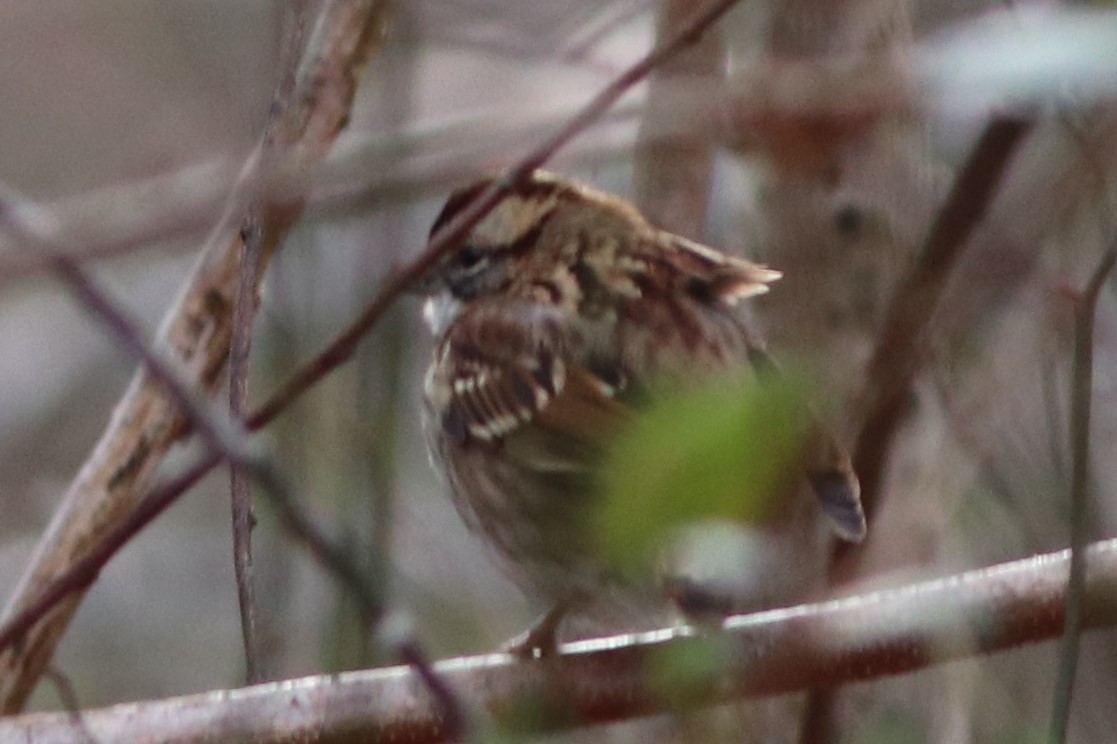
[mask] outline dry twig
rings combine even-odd
[[[1107,251],[1091,276],[1085,289],[1075,302],[1075,338],[1072,380],[1070,421],[1072,464],[1070,493],[1071,513],[1070,567],[1067,590],[1065,631],[1054,698],[1049,741],[1060,744],[1066,741],[1078,659],[1086,590],[1086,557],[1084,552],[1088,539],[1090,447],[1090,428],[1093,380],[1094,324],[1097,305],[1101,290],[1117,262],[1117,244],[1113,244]]]
[[[97,744],[96,740],[88,730],[82,718],[80,703],[72,684],[66,675],[61,670],[49,665],[44,671],[43,676],[53,684],[65,710],[69,715],[76,734],[75,740],[85,744]]]
[[[230,462],[231,517],[233,540],[233,557],[245,660],[245,677],[247,684],[262,681],[260,662],[261,653],[256,624],[256,608],[251,536],[255,523],[253,510],[250,473],[236,462]],[[241,232],[242,249],[239,264],[239,274],[234,301],[229,364],[229,412],[234,419],[240,420],[245,412],[248,400],[248,378],[253,322],[257,307],[256,279],[260,253],[260,238],[258,229],[253,223]]]
[[[241,421],[248,408],[249,368],[253,324],[258,308],[257,284],[260,275],[261,243],[261,220],[267,218],[266,210],[258,205],[244,216],[240,232],[241,249],[233,311],[229,364],[229,411],[234,420]],[[233,460],[230,464],[230,481],[234,568],[246,665],[245,681],[252,683],[264,680],[261,664],[261,648],[257,633],[255,589],[251,536],[255,523],[253,509],[250,474],[246,468]],[[299,63],[306,51],[308,26],[313,19],[306,2],[296,1],[277,9],[281,16],[278,60],[283,71],[274,95],[273,110],[280,113],[289,109],[298,85]],[[255,179],[258,188],[278,170],[284,153],[282,137],[277,136],[279,116],[274,116],[273,127],[264,135],[262,165]],[[281,197],[275,200],[282,205],[286,200]],[[302,211],[299,204],[292,211]]]

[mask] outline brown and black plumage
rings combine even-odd
[[[456,505],[468,524],[505,556],[528,585],[555,599],[596,589],[603,574],[584,520],[592,507],[594,474],[604,449],[647,397],[650,382],[667,379],[688,386],[740,369],[764,370],[770,363],[738,312],[742,300],[765,292],[780,272],[714,250],[653,227],[631,204],[598,191],[541,172],[506,196],[426,278],[421,290],[430,296],[424,312],[439,341],[425,382],[425,420],[432,453],[446,475]],[[839,535],[858,540],[865,534],[857,483],[843,452],[821,433],[806,471]],[[432,236],[490,182],[486,179],[453,194],[432,228]]]

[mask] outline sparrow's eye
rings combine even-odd
[[[470,245],[465,245],[459,250],[458,259],[461,266],[466,269],[471,269],[482,263],[485,257],[485,252],[476,246]]]
[[[445,284],[458,299],[467,300],[493,290],[504,282],[506,275],[504,268],[499,261],[494,261],[493,252],[481,246],[466,244],[459,249],[443,274]]]

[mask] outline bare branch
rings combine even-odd
[[[39,601],[42,591],[80,557],[92,552],[136,507],[165,451],[189,431],[188,420],[178,402],[141,371],[133,380],[105,434],[71,487],[6,609],[6,618]],[[297,105],[279,113],[264,142],[284,150],[283,166],[293,181],[305,183],[310,167],[321,159],[346,121],[356,86],[355,69],[362,62],[380,26],[381,2],[339,2],[326,5],[298,79]],[[215,236],[177,302],[168,313],[155,346],[170,349],[185,362],[198,389],[212,389],[220,378],[228,355],[242,208],[255,201],[255,191],[241,190],[230,205],[230,215]],[[21,643],[0,655],[0,711],[13,712],[20,708],[52,654],[81,598],[79,589],[20,636]],[[282,212],[271,211],[261,251],[259,271],[301,210],[301,199],[294,195],[284,201]]]
[[[16,647],[20,640],[54,609],[92,584],[105,564],[136,535],[221,462],[220,457],[212,451],[190,468],[149,495],[97,545],[90,552],[74,562],[25,607],[6,620],[0,628],[0,654]],[[384,612],[378,590],[359,570],[353,560],[321,533],[269,468],[254,473],[262,482],[287,531],[306,546],[312,555],[353,594],[360,606],[362,616],[377,623]],[[412,665],[442,706],[439,714],[451,731],[458,731],[463,722],[461,710],[450,687],[439,679],[416,642],[410,636],[396,639],[395,650],[401,660]]]
[[[866,123],[917,110],[980,111],[1010,99],[1043,106],[1068,88],[1087,90],[1102,99],[1114,96],[1106,56],[1091,53],[1095,47],[1076,47],[1066,66],[1051,66],[1050,58],[1032,55],[1039,70],[1016,64],[1023,49],[1036,42],[1036,23],[1053,31],[1052,39],[1074,39],[1086,28],[1104,36],[1098,43],[1113,46],[1114,15],[1102,13],[1047,9],[1022,26],[1018,14],[996,21],[986,16],[958,27],[955,36],[931,39],[914,47],[910,68],[899,68],[890,57],[823,55],[813,58],[771,60],[742,66],[727,84],[709,83],[670,87],[670,96],[678,101],[677,116],[665,116],[652,133],[656,139],[684,137],[729,143],[739,149],[756,148],[791,124],[796,130],[825,123],[825,131],[862,131]],[[481,163],[490,163],[508,153],[509,143],[536,136],[538,129],[569,118],[565,112],[546,114],[525,125],[522,106],[466,121],[440,122],[429,131],[412,132],[401,138],[357,137],[347,149],[316,170],[311,209],[329,211],[376,197],[440,185]],[[219,159],[149,179],[97,190],[42,206],[61,219],[66,235],[74,235],[83,259],[115,255],[157,245],[163,239],[193,235],[210,225],[240,170],[235,160]],[[45,269],[41,257],[12,255],[0,257],[0,282]],[[1013,61],[1011,69],[1000,70],[995,86],[981,64],[953,65],[959,53]],[[383,153],[403,150],[422,153],[407,165],[407,174],[370,167]],[[268,186],[275,195],[299,191],[301,181],[287,182],[281,175]],[[585,157],[600,157],[600,150],[591,150]],[[433,172],[427,162],[439,161]]]
[[[248,408],[249,368],[253,324],[258,308],[257,284],[260,275],[261,219],[266,216],[258,206],[246,215],[241,230],[241,251],[233,312],[229,367],[229,412],[234,419],[240,421]],[[253,511],[250,472],[236,461],[230,461],[231,510],[234,566],[246,667],[246,681],[251,684],[265,679],[261,666],[261,649],[257,631],[255,589],[251,535],[256,521]],[[305,0],[297,0],[278,8],[280,15],[278,61],[282,74],[275,91],[273,107],[277,111],[287,111],[298,83],[299,63],[305,51],[309,27],[312,17]],[[278,169],[274,160],[283,155],[274,138],[265,135],[265,162],[260,174],[265,178]]]
[[[1086,562],[1085,549],[1088,539],[1090,456],[1090,427],[1093,383],[1094,323],[1099,295],[1117,260],[1117,243],[1107,250],[1075,305],[1075,340],[1072,379],[1070,422],[1072,461],[1070,494],[1071,510],[1071,542],[1065,629],[1058,676],[1055,689],[1049,741],[1060,744],[1066,741],[1079,651],[1086,586]]]
[[[900,588],[821,603],[728,618],[722,634],[700,633],[686,627],[565,644],[556,658],[533,662],[517,661],[505,653],[463,658],[435,663],[434,669],[472,709],[486,711],[500,723],[545,732],[804,689],[874,679],[1055,638],[1063,626],[1069,551],[1060,551]],[[438,705],[409,668],[396,667],[308,678],[89,711],[82,715],[85,724],[98,740],[124,743],[157,740],[174,744],[221,740],[346,742],[376,740],[445,741]],[[1084,628],[1117,625],[1117,539],[1089,546]],[[48,744],[73,740],[73,722],[67,714],[51,713],[0,719],[0,739]],[[669,684],[651,672],[663,658],[710,649],[711,644],[725,664],[717,668],[673,667]],[[526,716],[524,706],[553,700],[552,715]]]
[[[140,325],[121,308],[70,255],[70,251],[61,244],[51,228],[51,220],[26,202],[7,184],[0,182],[0,226],[25,249],[44,255],[58,277],[66,284],[73,296],[94,315],[126,350],[144,364],[147,372],[167,393],[209,445],[217,449],[234,462],[250,459],[245,437],[220,410],[209,405],[197,394],[176,360],[169,355],[164,348],[147,343]]]
[[[231,512],[234,568],[245,658],[245,679],[250,684],[263,680],[260,665],[261,650],[257,634],[255,588],[252,554],[251,534],[255,525],[250,476],[246,468],[235,462],[230,462]],[[243,417],[248,404],[249,366],[253,322],[257,307],[257,269],[260,253],[260,234],[255,224],[250,224],[242,232],[242,248],[237,286],[234,301],[229,368],[229,413],[237,421]]]
[[[84,724],[81,714],[81,708],[77,695],[69,678],[60,670],[53,666],[48,666],[44,671],[43,676],[54,685],[65,710],[69,715],[73,725],[79,735],[75,740],[79,740],[84,744],[98,744]]]

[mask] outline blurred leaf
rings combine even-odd
[[[670,644],[656,649],[650,659],[650,674],[652,687],[660,698],[684,707],[699,689],[696,683],[713,679],[726,669],[732,658],[732,649],[726,638],[714,635],[700,635],[683,644]]]
[[[472,740],[481,744],[510,744],[538,740],[538,730],[543,729],[576,726],[577,714],[563,699],[533,691],[526,691],[510,700],[507,705],[488,711],[494,718],[483,716],[478,719],[479,727],[475,730]]]
[[[595,525],[605,559],[618,570],[647,565],[674,529],[698,520],[715,519],[758,522],[767,514],[794,464],[798,462],[807,424],[806,408],[800,393],[802,385],[787,379],[730,379],[695,390],[671,394],[657,400],[610,449],[602,473],[604,500]]]

